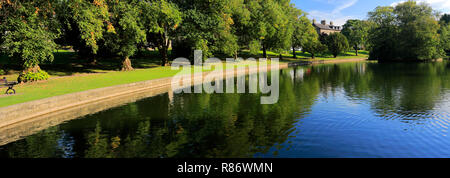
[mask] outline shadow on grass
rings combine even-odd
[[[336,58],[331,54],[330,53],[318,54],[315,56],[317,60],[330,59],[338,59],[344,57],[356,57],[354,58],[364,57],[368,55],[368,51],[358,51],[359,56],[356,56],[356,54],[354,50],[350,50],[352,51],[342,53]],[[282,56],[281,62],[291,62],[299,60],[299,61],[306,60],[312,60],[311,56],[313,56],[311,54],[306,52],[296,51],[296,58],[294,58],[292,51],[288,53],[283,53]],[[257,56],[253,55],[247,50],[243,50],[239,55],[239,57],[241,57],[245,59],[247,59],[251,57],[256,58],[254,59],[262,58],[262,51],[259,52]],[[267,54],[268,58],[278,58],[280,57],[278,53],[270,52],[272,51],[267,51]]]
[[[78,56],[77,53],[65,50],[60,50],[54,53],[54,60],[51,62],[45,62],[39,65],[40,67],[51,75],[56,76],[69,76],[77,74],[82,74],[105,73],[111,71],[119,71],[121,68],[121,63],[122,59],[118,57],[110,57],[98,58],[96,64],[91,63],[91,58]],[[136,55],[130,58],[132,63],[133,68],[138,69],[159,67],[161,63],[160,56],[158,51],[139,51]],[[0,69],[6,71],[7,75],[17,75],[21,70],[20,64],[4,55],[0,55]],[[281,62],[290,62],[298,60],[311,60],[311,54],[306,52],[296,51],[297,58],[293,58],[292,52],[282,54]],[[249,50],[243,50],[238,55],[240,58],[247,59],[252,57],[256,59],[262,58],[262,50],[256,55],[250,53]],[[320,60],[327,59],[336,59],[330,54],[320,54],[315,56]],[[271,51],[267,51],[268,58],[279,58],[279,54]],[[339,57],[346,56],[356,56],[354,51],[350,51],[339,55]],[[222,54],[217,54],[213,57],[217,57],[222,60],[233,57]],[[368,55],[368,51],[359,51],[360,56],[363,55]],[[171,52],[169,49],[169,57]]]
[[[51,62],[44,62],[40,64],[41,69],[45,70],[48,74],[55,76],[70,76],[76,74],[84,74],[101,73],[105,73],[109,71],[117,71],[121,69],[121,58],[117,57],[99,58],[95,64],[91,63],[91,58],[78,56],[76,52],[64,51],[59,51],[54,53],[54,60]],[[159,52],[155,51],[145,51],[147,52],[142,52],[137,55],[130,58],[132,62],[132,66],[137,69],[146,68],[152,68],[160,66]],[[0,55],[0,69],[6,70],[7,75],[17,75],[22,69],[19,63],[11,59],[5,55]]]

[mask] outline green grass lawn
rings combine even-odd
[[[87,59],[79,59],[74,52],[62,51],[55,52],[55,60],[51,63],[45,63],[40,65],[42,69],[48,72],[51,76],[50,80],[23,84],[15,86],[17,93],[16,95],[0,95],[0,107],[41,99],[49,97],[61,95],[93,89],[143,81],[173,76],[180,71],[173,70],[169,67],[163,67],[159,66],[159,58],[157,52],[152,51],[138,57],[132,58],[133,66],[136,70],[127,72],[122,72],[118,71],[120,63],[116,62],[120,59],[111,58],[99,60],[98,65],[90,65]],[[9,81],[16,81],[19,70],[15,71],[16,66],[7,66],[7,57],[3,56],[0,59],[0,65],[12,68],[7,72],[10,74],[1,76],[2,77],[6,76]],[[291,62],[297,60],[308,60],[307,55],[299,52],[298,59],[293,59],[291,54],[283,54],[283,62]],[[350,58],[356,58],[350,55],[354,54],[350,52],[345,55],[336,59]],[[269,58],[278,57],[278,53],[268,52]],[[323,59],[334,59],[327,56],[317,57],[316,60]],[[244,50],[243,57],[248,58],[247,54]],[[1,88],[0,92],[4,92],[7,88]],[[244,66],[245,63],[239,63],[240,66]]]
[[[168,77],[175,75],[178,71],[172,70],[168,67],[157,67],[159,68],[144,69],[140,69],[128,72],[124,72],[112,71],[101,74],[89,74],[66,77],[54,77],[48,80],[34,83],[30,83],[19,85],[15,87],[17,94],[9,96],[2,95],[0,98],[0,107],[16,104],[39,99],[55,96],[71,93],[93,89],[117,85],[161,78]]]
[[[307,52],[304,52],[296,51],[296,57],[298,58],[293,58],[292,50],[290,53],[283,53],[282,55],[283,59],[280,61],[285,62],[306,61],[327,60],[351,59],[360,58],[368,58],[368,53],[370,52],[362,50],[358,51],[358,56],[356,56],[356,54],[354,50],[350,51],[346,52],[339,55],[336,58],[331,54],[326,53],[322,54],[316,55],[315,59],[311,59],[311,54]],[[279,53],[271,52],[272,51],[267,51],[268,58],[279,58]],[[251,57],[248,50],[244,50],[242,53],[242,57]],[[260,51],[258,55],[262,58],[262,51]]]
[[[368,53],[370,52],[361,50],[362,51],[358,51],[358,55],[357,57],[355,51],[349,51],[342,54],[341,54],[335,58],[332,55],[328,54],[321,55],[317,56],[316,57],[315,59],[311,59],[310,56],[311,56],[309,53],[301,54],[300,57],[296,56],[299,58],[304,58],[304,59],[309,61],[320,60],[327,60],[346,59],[350,59],[363,58],[367,58],[369,57]]]

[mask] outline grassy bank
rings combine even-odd
[[[119,67],[117,63],[118,59],[100,59],[97,65],[90,65],[88,59],[80,59],[72,52],[62,51],[55,53],[55,60],[50,64],[42,64],[41,68],[47,71],[51,76],[50,80],[23,84],[15,86],[17,93],[16,95],[0,95],[0,107],[41,99],[49,97],[94,89],[99,88],[117,85],[137,82],[173,76],[180,71],[173,70],[169,67],[163,67],[159,66],[159,60],[157,52],[150,52],[139,57],[132,59],[134,68],[135,66],[136,70],[128,72],[121,72],[117,70]],[[309,54],[297,53],[304,58],[293,59],[291,54],[283,54],[283,60],[280,62],[290,62],[304,60],[311,60],[306,57]],[[0,77],[6,76],[8,80],[16,80],[19,70],[15,70],[15,66],[9,66],[8,74]],[[278,57],[278,53],[268,52],[269,58]],[[317,57],[315,60],[328,59],[335,59],[337,58]],[[357,56],[342,56],[337,59],[352,58]],[[9,59],[2,58],[2,66]],[[246,63],[241,62],[237,64],[243,67]],[[2,88],[0,92],[4,92],[6,88]],[[244,52],[243,57],[248,58]]]

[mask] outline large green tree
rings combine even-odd
[[[108,7],[105,0],[96,0],[92,1],[88,0],[72,0],[70,1],[59,1],[57,12],[59,21],[60,21],[63,33],[58,42],[62,44],[71,45],[81,56],[92,57],[91,62],[95,64],[96,60],[96,55],[99,48],[99,41],[103,39],[103,35],[105,31],[105,27],[109,18]]]
[[[232,31],[231,33],[235,35],[236,39],[237,39],[238,51],[243,48],[249,46],[252,39],[251,34],[249,29],[247,29],[248,26],[251,22],[251,16],[250,12],[248,8],[248,4],[244,3],[244,0],[235,0],[230,2],[232,5],[233,13],[232,17],[233,23],[231,27],[232,27]]]
[[[442,24],[441,27],[440,31],[440,35],[441,41],[440,40],[441,46],[441,47],[445,52],[449,53],[450,51],[450,24]]]
[[[396,7],[377,7],[374,12],[369,12],[369,20],[374,23],[375,27],[371,29],[369,33],[370,51],[370,58],[382,61],[389,60],[425,60],[436,59],[442,56],[443,52],[440,47],[440,41],[438,33],[439,27],[436,16],[432,9],[429,5],[423,3],[419,4],[413,0],[398,4]]]
[[[296,58],[296,48],[302,47],[304,42],[310,39],[307,38],[312,36],[311,33],[316,33],[311,24],[305,13],[300,10],[293,7],[289,10],[291,10],[291,24],[293,28],[292,41],[291,43],[293,52],[293,57]]]
[[[445,14],[440,17],[440,22],[444,24],[449,24],[450,22],[450,14]]]
[[[179,0],[174,0],[180,9],[183,17],[180,26],[176,31],[177,38],[173,41],[174,57],[192,57],[194,50],[202,50],[205,58],[213,55],[211,54],[224,54],[228,56],[236,55],[239,48],[238,42],[239,40],[235,33],[237,30],[234,26],[234,20],[243,18],[245,12],[242,11],[243,5],[243,0],[218,0],[214,1],[206,0],[191,1]],[[241,22],[245,23],[243,19]]]
[[[321,43],[318,39],[318,36],[317,38],[310,41],[305,42],[302,48],[303,48],[303,50],[311,54],[312,59],[314,59],[316,55],[324,52],[327,50],[327,46]]]
[[[447,53],[447,56],[450,52],[450,14],[445,14],[443,15],[442,15],[439,22],[440,24],[440,29],[439,31],[441,48]]]
[[[6,53],[23,67],[23,71],[18,80],[20,81],[23,76],[29,73],[36,73],[40,72],[39,64],[45,61],[52,61],[54,57],[53,52],[56,47],[54,40],[59,34],[59,30],[57,21],[55,17],[55,12],[52,6],[54,2],[45,0],[29,1],[10,1],[2,2],[0,10],[1,10],[0,21],[0,33],[2,33],[2,46],[6,48]]]
[[[293,39],[292,45],[294,50],[294,58],[296,58],[295,53],[295,47],[301,47],[303,51],[307,51],[304,49],[312,47],[310,46],[320,47],[317,49],[321,49],[321,45],[315,44],[313,44],[319,42],[317,37],[319,37],[315,28],[306,16],[301,16],[297,22],[298,24],[294,27],[295,31],[294,31],[292,39]]]
[[[398,40],[392,40],[397,39],[398,33],[398,27],[394,24],[396,24],[396,20],[394,12],[394,8],[390,6],[386,6],[384,7],[378,7],[373,11],[369,13],[369,21],[374,22],[374,27],[369,30],[368,41],[370,45],[369,49],[370,53],[369,58],[371,59],[384,60],[395,59],[397,54]]]
[[[137,44],[145,41],[146,35],[140,22],[138,1],[123,1],[109,0],[107,2],[109,14],[109,18],[107,27],[107,31],[104,35],[104,46],[107,51],[118,56],[122,59],[122,65],[121,70],[126,71],[133,70],[130,58],[137,50]]]
[[[141,15],[142,19],[145,28],[147,36],[147,42],[149,42],[158,49],[161,59],[161,65],[164,66],[168,65],[168,52],[171,39],[172,41],[175,37],[175,31],[181,22],[182,20],[182,15],[177,5],[169,1],[165,0],[149,0],[140,2],[143,10]]]
[[[396,6],[394,10],[398,21],[399,31],[400,52],[403,56],[401,57],[404,59],[416,59],[420,60],[435,59],[441,57],[440,55],[442,54],[438,47],[439,43],[439,38],[438,33],[439,27],[435,14],[430,6],[426,4],[419,4],[414,1],[407,1]]]
[[[335,58],[341,53],[346,51],[349,47],[349,44],[346,38],[343,34],[339,33],[332,33],[326,37],[326,44],[328,47],[328,49],[332,54]]]
[[[344,25],[343,27],[342,34],[346,36],[347,39],[349,44],[356,52],[356,56],[358,56],[358,49],[363,46],[365,46],[366,41],[368,36],[369,26],[368,22],[359,20],[348,20]]]
[[[252,30],[251,35],[252,41],[259,41],[261,45],[263,52],[263,57],[267,58],[267,50],[273,50],[279,52],[291,48],[292,36],[294,29],[289,19],[290,17],[289,9],[291,9],[289,2],[289,0],[250,0],[246,2],[248,7],[251,14],[251,19],[248,28],[250,30]]]

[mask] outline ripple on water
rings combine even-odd
[[[450,116],[448,111],[440,109],[420,111],[407,111],[395,108],[391,109],[382,109],[378,110],[371,107],[371,100],[351,100],[341,92],[337,91],[333,93],[329,93],[319,96],[319,98],[309,114],[300,119],[300,122],[296,125],[298,132],[289,143],[294,145],[292,149],[296,157],[437,157],[450,156],[450,141],[447,137],[450,121]]]

